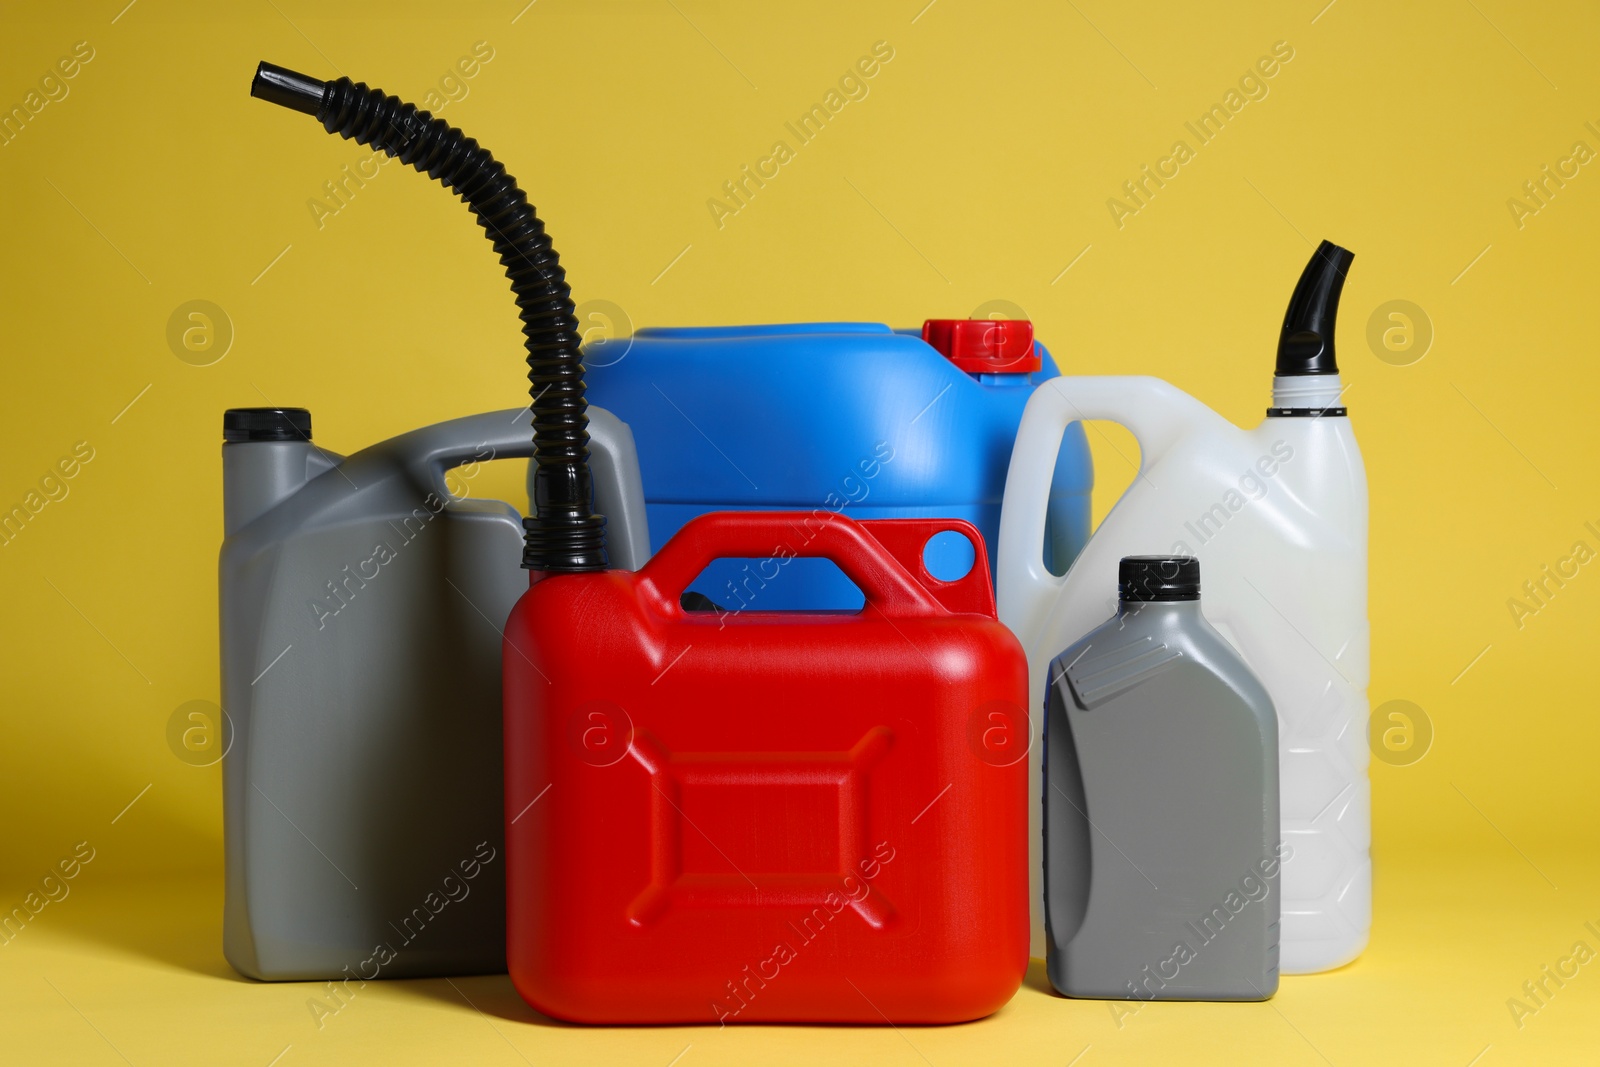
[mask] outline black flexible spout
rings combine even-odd
[[[493,244],[511,284],[520,313],[527,352],[535,445],[534,516],[525,520],[524,568],[555,574],[605,570],[604,517],[594,513],[579,333],[569,287],[544,226],[515,180],[489,152],[455,128],[408,103],[344,77],[327,82],[261,62],[251,86],[251,95],[313,116],[330,132],[382,151],[438,181],[461,196]]]
[[[1355,256],[1350,251],[1324,240],[1315,251],[1300,277],[1287,309],[1278,346],[1276,376],[1324,375],[1338,373],[1335,348],[1335,327],[1339,301],[1346,276]]]

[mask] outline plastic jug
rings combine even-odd
[[[1352,253],[1324,241],[1303,272],[1284,321],[1269,416],[1255,429],[1241,430],[1175,387],[1152,377],[1066,377],[1042,384],[1027,406],[1010,466],[1000,537],[999,614],[1028,648],[1034,711],[1042,709],[1049,662],[1111,614],[1110,594],[1122,555],[1156,551],[1198,556],[1206,578],[1206,616],[1238,650],[1269,691],[1279,716],[1282,838],[1292,857],[1282,866],[1282,972],[1309,974],[1354,960],[1367,942],[1371,916],[1370,813],[1366,734],[1370,634],[1367,619],[1367,487],[1362,459],[1344,406],[1333,341],[1337,304]],[[1057,440],[1068,426],[1081,419],[1109,419],[1131,430],[1141,447],[1141,471],[1063,578],[1037,564]]]
[[[964,519],[979,527],[993,560],[1005,474],[1017,425],[1033,386],[1058,372],[1027,320],[930,320],[919,334],[873,323],[816,323],[646,330],[587,349],[588,396],[630,424],[638,443],[654,549],[659,549],[689,518],[714,510],[774,509],[846,514],[857,519],[940,517]],[[780,569],[767,555],[755,560],[719,560],[689,588],[725,610],[840,609],[860,607],[860,594],[825,560],[793,560]],[[1074,425],[1060,448],[1047,507],[1046,556],[1052,571],[1063,572],[1088,537],[1092,469],[1082,429]],[[931,545],[928,562],[934,574],[963,573],[971,557],[959,538]]]
[[[1192,556],[1133,556],[1121,560],[1117,614],[1061,653],[1051,664],[1045,732],[1045,871],[1048,975],[1054,988],[1065,995],[1103,999],[1262,1000],[1276,992],[1279,976],[1278,727],[1270,696],[1233,647],[1205,620],[1199,566]]]
[[[1025,659],[1016,638],[995,619],[985,551],[971,524],[939,519],[857,521],[827,513],[720,512],[694,518],[639,571],[536,577],[506,626],[508,965],[517,990],[541,1013],[587,1023],[728,1023],[732,1022],[945,1023],[977,1018],[1000,1008],[1020,986],[1027,965]],[[860,613],[693,612],[680,606],[684,589],[713,559],[764,556],[830,559],[866,594]],[[974,544],[975,566],[948,583],[927,573],[922,555],[928,539],[948,531]]]
[[[524,531],[518,513],[504,501],[454,496],[444,482],[450,468],[531,454],[526,410],[494,412],[445,422],[376,444],[344,459],[312,444],[309,414],[302,409],[234,409],[225,416],[223,449],[225,532],[219,567],[223,701],[233,732],[224,763],[226,877],[224,951],[234,968],[254,978],[281,979],[397,977],[504,970],[504,882],[500,665],[502,624],[527,583],[518,566]],[[624,568],[642,564],[648,548],[634,446],[626,425],[602,411],[590,410],[597,502],[611,518],[614,559]]]

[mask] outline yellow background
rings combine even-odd
[[[1581,540],[1600,550],[1594,435],[1600,178],[1591,162],[1520,226],[1506,203],[1581,141],[1600,151],[1596,13],[1580,5],[1471,0],[1233,5],[999,4],[954,0],[776,5],[697,1],[338,4],[105,2],[3,6],[0,106],[9,111],[82,39],[96,55],[0,152],[5,373],[0,505],[9,510],[80,440],[96,455],[0,555],[5,706],[0,754],[0,876],[6,910],[80,840],[97,850],[72,889],[0,952],[6,1041],[30,1062],[238,1063],[389,1062],[597,1060],[708,1062],[958,1062],[1002,1053],[1030,1062],[1133,1062],[1159,1055],[1197,1062],[1581,1063],[1600,1043],[1600,965],[1591,965],[1517,1026],[1505,1002],[1600,925],[1594,654],[1600,580],[1585,568],[1519,628],[1506,603]],[[1289,980],[1269,1005],[1154,1005],[1118,1027],[1103,1004],[1048,998],[1036,973],[1011,1007],[980,1025],[932,1030],[670,1029],[606,1032],[549,1026],[520,1005],[505,978],[372,985],[320,1032],[304,1008],[307,987],[245,984],[220,959],[220,773],[175,759],[165,735],[174,708],[217,695],[215,556],[220,538],[219,415],[226,406],[307,405],[323,445],[344,452],[426,423],[526,401],[516,316],[496,261],[462,206],[418,174],[391,163],[319,227],[307,202],[370,153],[246,94],[260,58],[329,78],[342,72],[418,102],[481,40],[495,53],[442,113],[505,160],[548,222],[579,301],[612,301],[634,326],[849,318],[911,325],[1004,299],[1025,311],[1067,372],[1164,376],[1243,425],[1261,418],[1283,304],[1314,242],[1326,236],[1358,253],[1343,299],[1339,357],[1371,484],[1372,704],[1412,700],[1433,723],[1433,748],[1411,766],[1373,765],[1376,913],[1371,951],[1336,975]],[[879,40],[895,54],[815,140],[719,229],[705,203],[759,158]],[[165,339],[169,315],[192,298],[219,304],[235,331],[227,356],[204,368],[178,360]],[[1369,316],[1392,299],[1423,308],[1435,336],[1422,360],[1384,363],[1366,341]],[[1184,130],[1282,40],[1295,54],[1209,145]],[[1182,138],[1197,155],[1136,214],[1115,225],[1106,202]],[[1101,515],[1131,475],[1132,439],[1110,428],[1094,440]],[[500,470],[483,485],[514,495],[518,474]]]

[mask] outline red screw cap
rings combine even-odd
[[[1032,323],[1028,320],[928,319],[922,325],[922,339],[967,373],[1031,373],[1041,368],[1042,361],[1035,348]]]

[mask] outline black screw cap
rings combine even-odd
[[[1200,593],[1200,576],[1198,558],[1187,556],[1140,555],[1121,558],[1119,569],[1119,598],[1128,602],[1178,601],[1198,600]]]
[[[312,432],[311,414],[306,408],[237,408],[225,410],[223,432],[225,443],[268,441],[310,441]]]

